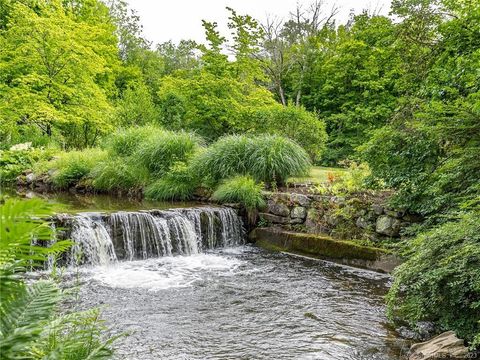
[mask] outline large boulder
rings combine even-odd
[[[376,229],[375,231],[380,234],[385,235],[392,237],[398,237],[400,232],[401,226],[401,221],[397,219],[387,215],[382,215],[377,218],[376,225]]]
[[[441,334],[425,342],[415,344],[411,346],[408,360],[423,360],[446,359],[466,359],[468,355],[468,350],[465,346],[463,340],[456,337],[455,333],[452,330]]]

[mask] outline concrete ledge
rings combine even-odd
[[[355,266],[381,272],[391,272],[394,268],[400,264],[400,260],[388,252],[382,249],[372,247],[362,246],[350,241],[343,241],[335,240],[327,236],[323,236],[292,232],[283,230],[278,228],[256,228],[250,234],[250,238],[259,246],[266,249],[277,251],[285,251],[338,262],[346,265]]]

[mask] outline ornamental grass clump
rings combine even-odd
[[[303,148],[293,141],[284,137],[273,135],[263,135],[250,137],[242,135],[231,135],[219,139],[193,160],[193,167],[206,179],[214,183],[237,174],[252,176],[256,181],[268,184],[284,184],[287,179],[292,176],[302,176],[308,173],[311,165],[309,157]]]
[[[144,142],[149,138],[163,132],[161,128],[153,126],[144,126],[142,127],[134,127],[120,130],[109,136],[106,142],[106,147],[114,156],[131,156],[139,148],[140,144]]]
[[[248,210],[253,210],[265,207],[265,202],[262,195],[263,184],[257,184],[254,179],[248,176],[237,176],[224,181],[213,194],[212,199],[224,203],[239,203]]]
[[[110,158],[98,163],[91,171],[92,183],[93,187],[97,190],[102,191],[123,190],[127,191],[140,189],[148,183],[150,175],[147,169],[143,166],[135,162],[128,158],[114,157],[116,158]]]
[[[202,140],[197,135],[182,131],[178,132],[166,131],[161,131],[147,138],[139,147],[133,156],[134,160],[142,164],[155,176],[162,176],[167,173],[172,166],[178,162],[187,162],[202,145]]]
[[[145,196],[147,199],[161,201],[169,201],[178,200],[182,201],[191,199],[199,183],[193,172],[184,164],[175,164],[169,172],[161,178],[148,186],[145,191]]]

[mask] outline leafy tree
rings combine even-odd
[[[81,147],[93,145],[101,134],[112,129],[109,120],[112,109],[107,96],[110,88],[109,75],[116,64],[116,40],[113,34],[113,25],[106,24],[100,25],[79,19],[75,14],[62,6],[60,2],[38,3],[37,12],[17,1],[12,7],[6,29],[0,39],[2,50],[0,57],[0,94],[2,101],[0,107],[0,115],[3,119],[1,129],[2,141],[10,141],[21,136],[25,128],[34,128],[39,135],[57,138],[67,146]]]
[[[235,61],[232,65],[235,78],[243,82],[250,83],[264,79],[264,75],[259,57],[259,46],[263,35],[263,31],[261,27],[255,19],[248,15],[239,15],[234,9],[226,7],[230,12],[228,27],[232,30],[233,40],[233,44],[232,48],[235,56]]]
[[[244,122],[249,120],[241,115],[248,109],[275,104],[274,100],[270,92],[262,87],[249,85],[228,77],[219,77],[206,71],[200,71],[190,75],[164,78],[158,96],[160,100],[163,123],[167,128],[177,129],[184,128],[198,131],[206,139],[213,140],[224,134],[241,131],[249,127]]]
[[[480,171],[479,162],[474,160],[480,146],[479,108],[480,88],[477,71],[480,65],[480,44],[478,37],[480,30],[478,23],[480,16],[480,5],[471,3],[460,6],[446,1],[444,10],[453,15],[445,20],[435,29],[440,39],[433,45],[436,56],[429,61],[430,69],[415,96],[417,101],[412,101],[412,96],[406,95],[400,102],[401,106],[395,115],[392,123],[375,134],[371,141],[362,148],[375,176],[384,180],[388,185],[400,190],[394,201],[408,209],[428,215],[436,213],[447,213],[461,208],[475,206],[479,193],[478,184]]]
[[[147,87],[141,83],[133,88],[127,88],[123,93],[121,98],[117,103],[116,118],[119,124],[124,127],[134,126],[138,126],[155,123],[159,121],[159,114],[158,109],[155,105],[152,97]]]
[[[242,122],[248,125],[247,131],[255,133],[264,133],[275,134],[287,137],[294,140],[306,150],[314,162],[320,162],[327,142],[327,135],[325,129],[325,123],[321,120],[313,113],[307,111],[303,108],[291,105],[284,107],[276,104],[270,106],[250,108],[243,114],[246,119]]]

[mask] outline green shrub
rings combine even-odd
[[[155,134],[164,132],[160,128],[152,126],[144,126],[142,127],[133,127],[119,130],[108,137],[106,141],[106,147],[109,151],[115,155],[122,156],[130,156],[139,148],[140,144],[150,137],[155,136]]]
[[[399,318],[407,321],[412,325],[421,320],[436,321],[444,330],[454,330],[458,336],[472,342],[475,336],[480,339],[480,230],[479,213],[472,212],[465,215],[457,222],[448,222],[433,230],[422,235],[415,239],[412,254],[408,261],[397,268],[394,274],[394,283],[388,295],[388,310],[391,318]]]
[[[52,181],[55,186],[63,189],[76,184],[81,180],[87,178],[95,165],[103,160],[107,157],[107,152],[97,148],[92,148],[79,151],[73,151],[60,154],[59,157],[51,162],[49,167],[54,170],[52,177]]]
[[[93,180],[92,185],[97,190],[103,191],[140,189],[148,183],[149,177],[149,173],[147,169],[140,164],[138,164],[128,158],[117,157],[117,158],[106,159],[103,161],[98,163],[92,170],[90,174]]]
[[[202,143],[201,139],[197,136],[191,133],[183,132],[161,131],[154,134],[141,143],[134,156],[135,160],[142,164],[154,175],[161,176],[168,172],[173,165],[178,162],[185,162],[189,160]]]
[[[224,203],[240,203],[248,210],[252,210],[264,207],[266,205],[262,195],[263,185],[261,184],[256,184],[253,178],[246,176],[237,176],[227,180],[219,186],[212,196],[214,200]]]
[[[297,144],[289,139],[273,135],[263,135],[251,137],[232,135],[219,139],[193,160],[193,167],[205,178],[210,180],[214,183],[237,174],[250,175],[257,181],[262,181],[268,184],[276,183],[283,184],[289,177],[306,175],[310,167],[310,161],[307,153]]]
[[[176,164],[166,175],[146,188],[145,192],[145,196],[147,199],[161,201],[184,200],[188,200],[192,198],[195,190],[198,187],[199,183],[197,179],[189,168],[183,164]]]

